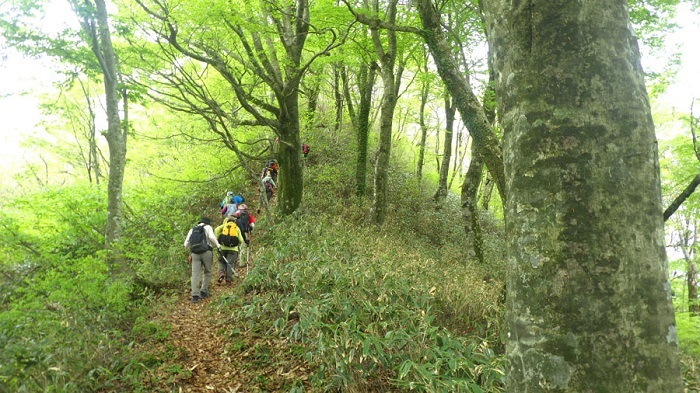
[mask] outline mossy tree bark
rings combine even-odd
[[[572,1],[534,0],[517,2],[494,0],[480,2],[484,8],[492,58],[497,77],[496,89],[500,117],[504,133],[504,157],[507,198],[505,207],[508,244],[507,303],[507,392],[682,392],[675,326],[665,252],[657,146],[638,48],[629,23],[626,1]]]
[[[366,192],[367,160],[368,141],[370,125],[370,116],[372,105],[372,94],[376,80],[376,72],[378,67],[375,62],[361,64],[357,73],[356,82],[359,98],[358,108],[356,113],[350,95],[349,82],[347,77],[347,73],[343,73],[344,93],[345,99],[350,116],[354,127],[357,144],[356,171],[355,169],[356,196],[364,196]]]
[[[379,28],[372,27],[370,31],[373,44],[380,66],[380,76],[383,86],[382,104],[380,110],[380,129],[379,144],[374,165],[373,196],[370,221],[382,225],[386,218],[388,206],[388,174],[392,143],[393,117],[398,99],[398,92],[403,69],[401,62],[397,65],[397,39],[395,30],[384,30],[385,36],[381,38]],[[398,0],[390,0],[386,5],[386,22],[390,25],[395,25],[397,14],[397,6]],[[379,15],[379,2],[372,1],[372,12]],[[382,44],[386,42],[386,47]]]

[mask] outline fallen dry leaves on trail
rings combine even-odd
[[[192,393],[207,392],[239,393],[287,391],[293,383],[303,383],[305,391],[311,391],[308,381],[310,373],[306,364],[293,356],[288,356],[289,349],[285,340],[278,337],[266,337],[252,334],[240,326],[226,325],[227,316],[216,309],[217,298],[231,293],[245,276],[245,269],[239,269],[240,277],[234,279],[233,286],[218,286],[214,278],[209,288],[211,296],[196,303],[190,301],[189,290],[183,291],[176,301],[163,305],[153,319],[171,333],[164,339],[157,342],[142,343],[138,350],[152,354],[162,361],[158,366],[149,368],[148,387],[151,391]],[[232,330],[238,330],[233,346]]]

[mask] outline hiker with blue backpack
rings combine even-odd
[[[225,196],[221,202],[219,204],[219,208],[220,210],[224,208],[226,204],[228,204],[233,196],[233,192],[231,191],[227,191]]]
[[[210,219],[202,216],[197,225],[190,229],[185,239],[184,246],[190,250],[191,268],[191,301],[194,303],[209,296],[208,289],[211,277],[211,271],[213,260],[212,250],[215,248],[221,252],[220,245],[216,237],[212,228]]]
[[[219,253],[218,263],[219,271],[217,282],[220,284],[230,284],[232,281],[232,275],[236,275],[235,268],[238,261],[240,247],[244,244],[244,239],[236,220],[235,212],[231,212],[224,220],[223,224],[217,227],[214,232],[221,247]]]
[[[232,192],[228,192],[226,198],[219,205],[221,213],[224,217],[224,218],[237,211],[237,206],[245,200],[242,194],[233,194]]]

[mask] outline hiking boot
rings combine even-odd
[[[203,299],[207,298],[211,295],[209,293],[202,291],[200,293],[200,298]]]
[[[232,281],[227,279],[225,282],[225,285],[228,286],[232,285]]]
[[[193,303],[197,303],[199,300],[199,296],[192,296],[191,302]]]
[[[224,281],[226,277],[224,272],[219,272],[218,278],[217,281],[218,284],[222,284]]]

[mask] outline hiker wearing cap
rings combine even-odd
[[[192,302],[198,302],[200,298],[205,298],[209,296],[208,289],[211,277],[211,270],[213,261],[212,248],[214,247],[220,250],[220,245],[215,236],[212,228],[210,219],[206,217],[202,217],[197,224],[188,233],[184,242],[184,246],[190,250],[191,264],[191,290]]]
[[[214,233],[221,246],[219,253],[218,262],[219,272],[217,282],[220,284],[230,284],[232,281],[232,277],[235,273],[234,269],[238,260],[240,247],[244,242],[241,231],[236,222],[236,211],[227,216],[224,220],[223,224],[214,229]]]
[[[236,222],[241,231],[244,241],[245,242],[241,245],[240,254],[243,255],[245,250],[247,255],[248,249],[251,240],[252,234],[255,224],[255,219],[252,214],[248,210],[247,204],[240,204],[239,209],[236,213]],[[243,264],[243,258],[241,258],[241,266],[244,266],[248,264],[247,257]]]

